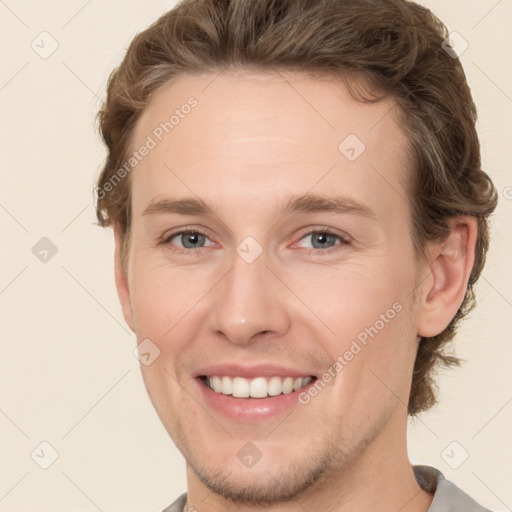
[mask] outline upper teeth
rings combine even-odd
[[[241,377],[215,376],[206,376],[206,384],[216,392],[235,397],[244,398],[250,397],[257,398],[264,398],[268,396],[276,396],[282,393],[287,394],[300,389],[308,384],[312,381],[312,377],[303,377],[295,378],[289,377],[283,378],[276,376],[268,379],[264,377],[259,377],[251,379],[246,379]]]

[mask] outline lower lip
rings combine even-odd
[[[288,394],[282,394],[277,396],[264,398],[237,398],[230,395],[226,395],[213,391],[199,378],[194,379],[200,388],[206,402],[211,408],[230,418],[239,422],[250,423],[257,421],[262,421],[290,411],[295,405],[300,405],[298,401],[299,394],[307,390],[310,386],[314,384],[315,380],[299,390]]]

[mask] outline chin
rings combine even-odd
[[[258,460],[249,467],[244,465],[243,458],[246,453],[255,455],[255,448],[246,448],[245,452],[239,448],[252,444],[241,441],[235,443],[226,443],[221,454],[219,444],[210,451],[204,446],[188,441],[177,446],[185,457],[189,467],[206,488],[216,495],[236,503],[262,506],[293,501],[312,487],[319,484],[333,473],[343,457],[340,451],[333,447],[314,445],[301,449],[297,454],[297,443],[292,444],[296,449],[290,452],[290,445],[286,442],[286,451],[279,450],[277,445],[268,444],[256,442],[261,451]],[[206,458],[203,453],[209,453]],[[232,454],[229,458],[228,453]]]
[[[241,504],[262,506],[276,503],[293,501],[322,478],[329,468],[324,464],[315,464],[311,460],[303,462],[302,467],[286,464],[286,469],[275,467],[269,469],[265,466],[251,468],[240,470],[240,464],[221,468],[215,467],[206,468],[203,464],[199,467],[190,464],[192,469],[200,480],[210,491],[227,500]]]

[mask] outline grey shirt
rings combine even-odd
[[[429,512],[492,512],[488,509],[483,507],[453,483],[445,479],[444,475],[437,469],[433,467],[421,465],[415,465],[413,468],[416,479],[421,488],[430,493],[434,493],[434,498],[428,511]],[[183,493],[180,497],[162,512],[183,512],[186,504],[187,494]]]

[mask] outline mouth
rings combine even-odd
[[[264,399],[284,395],[288,395],[300,391],[314,381],[317,377],[313,376],[292,377],[288,376],[258,376],[254,378],[246,378],[238,376],[233,377],[225,375],[200,375],[199,378],[203,385],[218,394],[232,397],[233,398],[247,398]]]
[[[201,398],[206,409],[239,424],[253,425],[285,415],[299,406],[302,414],[310,410],[302,407],[300,399],[301,395],[314,385],[317,379],[309,370],[264,363],[249,366],[238,363],[218,363],[200,369],[192,376]]]

